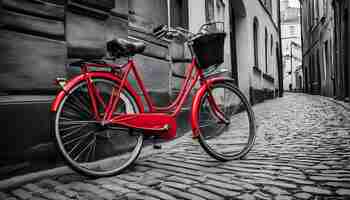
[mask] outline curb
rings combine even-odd
[[[327,100],[332,101],[332,102],[341,106],[345,108],[345,109],[350,111],[350,103],[349,103],[342,101],[336,100],[330,97],[325,97]]]
[[[78,174],[68,166],[61,166],[63,167],[59,167],[47,170],[39,171],[13,177],[4,180],[0,180],[0,191],[6,189],[17,187],[18,187],[27,183],[34,182],[34,181],[50,177],[56,176],[60,176],[70,174]],[[162,153],[166,152],[166,150],[170,150],[171,149],[178,144],[184,140],[182,139],[187,139],[192,140],[191,136],[190,138],[191,131],[190,131],[188,132],[187,132],[182,136],[174,140],[168,142],[162,143],[163,148],[159,150],[155,148],[154,150],[152,146],[147,146],[142,148],[141,153],[138,158],[135,162],[138,160],[145,159],[151,156]]]
[[[73,170],[66,166],[62,166],[64,167],[60,167],[52,169],[36,172],[31,173],[23,175],[13,177],[8,179],[2,180],[0,182],[0,190],[6,189],[14,187],[17,187],[26,183],[35,181],[36,180],[54,176],[61,175],[71,174],[75,173]]]

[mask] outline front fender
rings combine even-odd
[[[51,112],[56,112],[60,104],[63,99],[71,90],[71,89],[79,83],[83,81],[85,81],[85,74],[80,74],[67,82],[64,87],[56,96],[51,105]],[[104,78],[109,80],[114,81],[120,84],[122,80],[118,77],[110,73],[104,72],[89,72],[89,76],[92,78]],[[139,108],[141,113],[145,112],[144,111],[144,107],[141,98],[135,91],[128,82],[126,82],[125,87],[125,88],[134,98]]]
[[[233,84],[234,84],[234,80],[230,78],[226,77],[215,77],[217,78],[213,78],[206,80],[206,84],[203,84],[196,93],[193,99],[192,104],[192,109],[190,117],[191,124],[192,130],[192,136],[193,138],[197,138],[198,137],[200,133],[198,121],[198,115],[200,107],[200,102],[202,97],[205,93],[209,85],[222,82],[229,82]]]

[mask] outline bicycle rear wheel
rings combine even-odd
[[[244,95],[232,83],[226,82],[221,82],[219,83],[214,83],[209,91],[208,89],[201,98],[200,103],[200,108],[198,114],[198,122],[200,134],[199,135],[199,143],[209,155],[221,161],[227,161],[241,158],[249,152],[253,145],[255,138],[255,121],[253,112],[250,105]],[[212,94],[213,99],[227,121],[226,123],[219,119],[218,113],[214,109],[214,105],[211,100],[210,93]]]
[[[84,81],[75,86],[62,100],[54,117],[54,127],[55,137],[60,151],[64,158],[69,164],[75,170],[86,175],[98,177],[115,175],[128,167],[138,156],[141,150],[143,142],[143,135],[140,133],[135,133],[130,129],[122,127],[110,127],[101,125],[100,121],[96,121],[91,108],[90,97],[88,93],[87,83]],[[120,95],[120,100],[113,114],[134,113],[138,113],[140,110],[134,99],[127,91],[123,90]],[[92,80],[95,87],[102,99],[106,105],[112,92],[112,88],[118,86],[114,81],[100,78],[96,78]],[[104,107],[102,103],[98,103],[98,108],[101,118],[104,114]]]

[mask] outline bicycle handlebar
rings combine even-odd
[[[162,38],[166,40],[170,41],[181,36],[183,36],[187,39],[190,32],[186,30],[179,27],[173,28],[170,27],[166,25],[161,24],[155,28],[154,28],[152,32],[155,37],[159,39]]]
[[[159,39],[162,38],[168,41],[172,41],[173,39],[178,38],[181,36],[185,38],[186,41],[190,40],[190,39],[199,35],[201,35],[209,31],[208,29],[210,29],[208,27],[213,24],[222,24],[224,27],[224,23],[219,21],[214,21],[216,22],[210,22],[202,25],[199,30],[198,33],[195,34],[181,27],[177,27],[173,28],[163,24],[161,24],[154,28],[153,31],[152,30],[154,36]]]

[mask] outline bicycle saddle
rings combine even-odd
[[[136,54],[142,53],[145,50],[146,46],[143,42],[132,42],[125,39],[124,39],[118,38],[120,39],[115,39],[107,42],[107,51],[113,56],[118,57],[116,58],[122,57],[126,57],[133,56]]]

